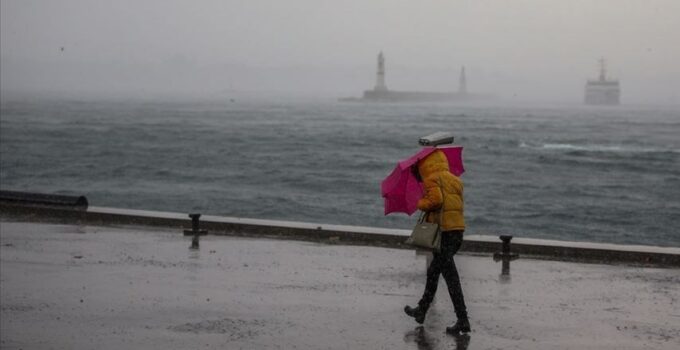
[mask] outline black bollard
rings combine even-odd
[[[515,253],[510,253],[510,242],[514,236],[504,235],[498,236],[502,242],[502,248],[501,252],[495,252],[493,258],[495,262],[502,261],[502,271],[501,275],[506,276],[510,275],[510,261],[518,259],[519,255]]]
[[[199,249],[199,236],[207,234],[207,230],[200,230],[199,225],[199,219],[201,214],[197,213],[189,214],[189,216],[192,220],[192,230],[184,230],[184,235],[193,235],[191,244],[190,249]]]

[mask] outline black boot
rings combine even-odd
[[[426,311],[419,306],[414,308],[413,308],[409,306],[405,306],[404,310],[407,315],[412,317],[415,318],[416,322],[422,325],[425,319]]]
[[[460,319],[452,326],[446,328],[446,332],[449,333],[453,334],[464,333],[469,333],[471,330],[469,322],[469,320],[465,318],[466,319]]]

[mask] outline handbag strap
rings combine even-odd
[[[425,220],[427,212],[421,212],[420,216],[418,220],[418,224],[422,224]]]

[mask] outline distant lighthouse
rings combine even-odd
[[[353,102],[448,102],[481,101],[493,99],[496,97],[492,95],[468,92],[466,70],[464,66],[461,66],[459,81],[458,91],[441,92],[423,91],[402,91],[388,90],[385,80],[385,56],[381,50],[377,56],[377,68],[375,85],[372,89],[364,90],[362,98],[341,98],[340,101]],[[453,86],[456,81],[452,79],[449,84]]]
[[[379,91],[387,91],[387,88],[385,82],[385,61],[383,53],[381,51],[378,56],[377,69],[376,84],[374,90]]]
[[[458,93],[462,95],[466,95],[467,93],[466,77],[465,66],[462,66],[459,79],[459,89]]]

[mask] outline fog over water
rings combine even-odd
[[[469,90],[496,94],[506,101],[528,101],[581,103],[585,79],[597,76],[597,59],[607,58],[610,75],[621,80],[623,104],[676,104],[680,96],[680,44],[680,2],[673,0],[525,1],[443,1],[354,0],[336,1],[300,0],[278,1],[72,1],[1,1],[1,79],[3,99],[16,94],[56,94],[77,97],[121,97],[125,98],[194,97],[220,99],[235,96],[291,95],[330,98],[357,95],[374,84],[376,54],[383,50],[387,60],[387,86],[395,90],[456,90],[460,66],[467,66]]]

